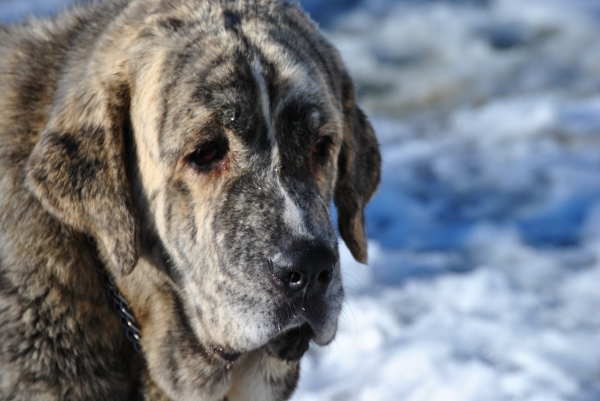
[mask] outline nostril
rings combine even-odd
[[[302,273],[298,272],[290,272],[287,278],[287,282],[289,286],[292,290],[298,291],[302,289],[306,286],[307,281]]]
[[[332,269],[326,269],[322,271],[321,271],[317,279],[318,283],[322,285],[327,285],[332,281],[333,275]]]
[[[302,274],[298,272],[292,272],[291,274],[290,272],[289,278],[288,280],[290,284],[299,284],[302,280]]]

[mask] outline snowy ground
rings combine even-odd
[[[328,35],[340,50],[358,84],[361,103],[370,114],[382,145],[384,164],[383,184],[366,213],[370,246],[370,267],[357,264],[342,244],[343,264],[347,298],[337,339],[329,348],[311,348],[304,360],[300,386],[293,401],[512,401],[600,401],[600,0],[480,0],[426,1],[362,0],[362,6],[328,24]],[[6,20],[24,1],[0,2],[0,20]],[[51,7],[58,2],[40,1],[40,7]],[[345,6],[359,1],[338,1]]]

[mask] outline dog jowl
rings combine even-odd
[[[14,209],[27,193],[36,218],[29,222],[2,218],[3,236],[35,239],[35,233],[60,227],[68,233],[52,251],[64,255],[51,266],[41,263],[38,273],[78,285],[70,273],[87,278],[89,297],[102,293],[82,237],[94,237],[102,260],[141,325],[143,358],[132,365],[131,357],[112,351],[103,356],[109,364],[129,366],[104,386],[85,386],[93,366],[56,374],[69,376],[56,385],[79,399],[120,399],[136,391],[141,399],[278,400],[289,399],[298,379],[298,363],[311,342],[324,346],[334,339],[343,296],[337,240],[328,214],[332,199],[338,208],[340,234],[357,260],[366,261],[363,209],[379,184],[380,156],[372,128],[355,102],[353,85],[338,54],[295,3],[274,0],[220,1],[178,0],[114,0],[87,6],[44,25],[3,29],[1,72],[21,71],[17,80],[3,83],[2,140],[11,145],[0,148],[1,173],[16,183],[2,199],[4,206]],[[120,343],[119,330],[108,330],[100,340],[79,336],[65,324],[48,320],[45,328],[30,328],[27,322],[15,322],[13,328],[41,336],[52,330],[81,345],[77,355],[48,354],[47,361],[95,353],[99,342]],[[0,284],[0,305],[16,311],[25,302],[17,280]],[[0,256],[10,253],[10,264],[0,260],[1,280],[34,261],[8,247]],[[28,353],[0,358],[26,378],[45,366],[27,363]],[[0,366],[0,400],[19,391]],[[62,303],[76,302],[66,287],[60,286]],[[42,67],[47,70],[48,84],[34,84]],[[100,320],[116,319],[102,311],[93,311]],[[37,248],[43,260],[44,242],[40,239]],[[53,291],[54,281],[46,279],[47,291]],[[32,341],[29,335],[11,341]],[[22,90],[37,91],[24,97]]]

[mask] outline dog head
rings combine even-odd
[[[225,358],[273,343],[275,353],[281,333],[295,332],[301,339],[299,349],[279,355],[286,359],[299,359],[311,339],[322,346],[334,339],[343,296],[337,241],[328,213],[332,199],[338,207],[340,234],[357,260],[366,261],[363,209],[379,183],[380,156],[373,130],[355,101],[353,86],[338,54],[296,4],[275,1],[201,2],[184,0],[167,2],[133,1],[92,48],[74,56],[86,65],[71,65],[58,83],[51,117],[27,164],[27,183],[46,208],[62,222],[96,237],[110,259],[113,273],[128,274],[141,256],[170,278],[190,328],[200,344],[222,350]]]

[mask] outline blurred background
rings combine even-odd
[[[359,102],[370,116],[382,147],[384,163],[382,185],[366,212],[370,249],[369,267],[354,262],[345,246],[341,244],[347,297],[336,342],[325,348],[312,347],[303,361],[302,378],[294,400],[429,401],[600,401],[600,0],[304,0],[302,4],[340,51],[357,84]],[[0,22],[19,21],[28,14],[45,15],[65,7],[69,0],[0,0]]]

